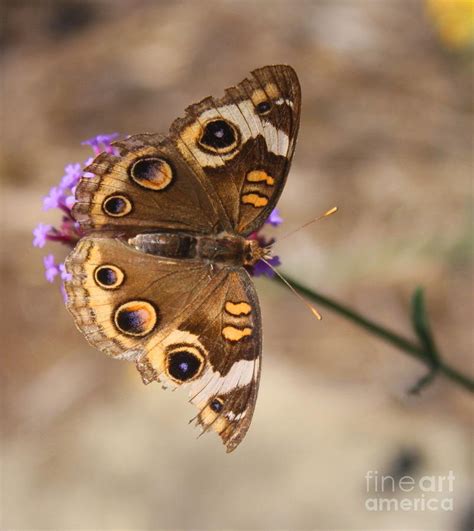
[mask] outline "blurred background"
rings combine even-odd
[[[284,222],[275,235],[291,230],[336,204],[339,214],[302,230],[278,246],[283,271],[316,290],[347,304],[410,338],[409,299],[416,286],[424,285],[434,333],[446,361],[472,375],[472,254],[470,250],[472,219],[472,96],[473,4],[471,0],[362,0],[172,1],[117,0],[103,1],[3,0],[0,38],[2,87],[1,171],[2,177],[2,461],[1,528],[10,529],[472,529],[472,396],[441,376],[417,398],[406,392],[426,370],[422,365],[322,307],[323,321],[318,323],[290,291],[268,280],[257,280],[264,321],[263,375],[253,424],[242,446],[227,456],[215,434],[194,440],[198,432],[186,423],[195,414],[182,393],[166,393],[157,385],[143,386],[133,366],[108,359],[87,345],[64,307],[59,286],[46,283],[41,257],[51,251],[62,260],[68,250],[51,244],[40,250],[32,247],[32,229],[40,222],[58,224],[58,211],[42,212],[42,197],[58,182],[67,163],[84,161],[91,153],[80,141],[100,133],[166,132],[171,121],[189,104],[239,82],[251,69],[271,63],[288,63],[298,71],[303,91],[303,109],[299,139],[291,172],[279,205]],[[455,473],[454,491],[433,494],[454,497],[454,511],[367,511],[366,474],[371,470],[397,478],[445,475]],[[421,497],[419,489],[409,495],[398,490],[387,497]]]

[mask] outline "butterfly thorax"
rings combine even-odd
[[[247,239],[238,235],[224,232],[217,235],[199,235],[180,232],[176,233],[151,233],[139,234],[128,240],[128,243],[138,250],[145,253],[168,258],[198,260],[211,263],[239,266],[253,265],[262,258],[267,256],[268,250],[260,246],[257,240]]]

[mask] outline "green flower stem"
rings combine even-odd
[[[354,310],[331,299],[317,293],[286,275],[282,275],[293,287],[311,301],[328,308],[339,314],[378,337],[426,364],[430,370],[430,374],[433,375],[438,372],[468,390],[474,393],[474,380],[468,376],[450,366],[440,359],[433,366],[433,358],[432,353],[426,351],[426,349],[390,330],[366,318]],[[283,285],[283,281],[275,275],[274,280]],[[425,381],[432,381],[429,374]]]

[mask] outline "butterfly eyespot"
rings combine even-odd
[[[216,153],[224,154],[232,151],[238,146],[239,136],[236,127],[229,122],[221,119],[218,119],[207,122],[204,127],[199,143],[204,149]]]
[[[158,191],[165,189],[170,185],[173,179],[173,171],[170,165],[166,160],[156,157],[145,157],[134,162],[129,169],[129,174],[131,179],[140,186],[147,189]]]
[[[119,331],[127,335],[141,337],[150,333],[156,326],[158,318],[156,309],[151,303],[141,300],[135,300],[123,304],[115,311],[114,320],[115,325]]]
[[[110,216],[115,217],[120,217],[124,216],[128,214],[132,211],[132,204],[130,200],[124,195],[111,195],[104,200],[102,207],[105,213]]]
[[[199,375],[204,365],[204,358],[199,350],[192,346],[180,346],[168,352],[166,360],[166,371],[171,379],[179,383],[186,382],[195,378]]]
[[[115,289],[120,286],[123,282],[125,277],[123,271],[116,266],[107,264],[97,267],[94,272],[94,278],[96,283],[101,287],[105,289]]]
[[[215,398],[210,402],[209,406],[213,412],[219,413],[222,411],[224,404],[221,398]]]
[[[272,104],[270,101],[266,100],[257,104],[256,107],[257,113],[262,115],[266,114],[270,112],[272,108]]]

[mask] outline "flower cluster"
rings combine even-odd
[[[40,223],[33,229],[33,246],[43,248],[48,241],[61,243],[72,249],[82,236],[80,228],[72,215],[72,208],[75,202],[75,191],[81,177],[88,177],[92,176],[83,170],[92,162],[93,157],[90,157],[82,163],[73,163],[66,165],[64,173],[58,185],[51,188],[49,192],[43,199],[43,210],[58,209],[61,213],[61,220],[58,227],[48,224]],[[52,283],[57,278],[68,281],[68,276],[63,262],[57,261],[53,254],[49,254],[43,258],[46,280]],[[106,135],[99,135],[81,143],[92,147],[94,157],[104,151],[115,152],[111,142],[118,137],[117,133]]]
[[[61,220],[58,227],[49,224],[39,223],[33,231],[33,246],[43,248],[47,242],[59,242],[72,249],[83,235],[79,225],[72,216],[72,208],[75,202],[75,191],[81,177],[87,178],[93,176],[83,170],[92,162],[94,157],[90,157],[82,163],[73,163],[66,165],[64,173],[58,185],[51,188],[49,192],[43,199],[43,210],[58,209],[61,213]],[[65,270],[64,263],[56,260],[54,254],[48,254],[43,258],[46,280],[52,283],[58,278],[64,281],[69,279],[69,275]],[[117,153],[112,143],[119,135],[116,133],[105,135],[98,135],[83,142],[82,145],[86,145],[91,147],[95,156],[104,151],[111,153]],[[273,277],[274,273],[265,262],[261,261],[248,269],[251,274],[255,276],[265,275]],[[249,236],[259,241],[261,246],[266,247],[274,243],[274,239],[267,239],[258,231]],[[276,208],[265,222],[275,227],[281,224],[282,220]],[[266,260],[273,266],[281,265],[277,255]]]

